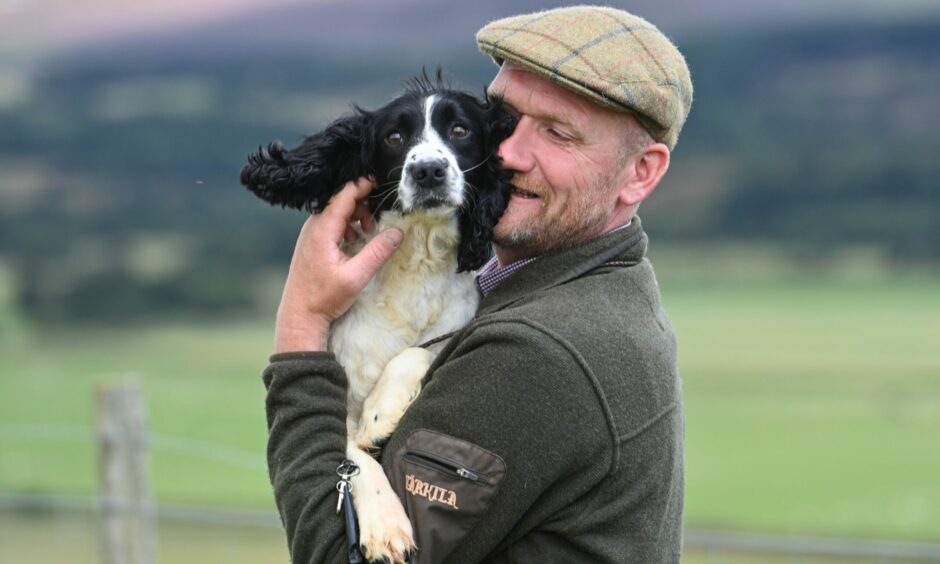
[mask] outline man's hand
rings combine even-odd
[[[361,178],[348,184],[333,197],[323,212],[307,219],[298,238],[277,316],[275,340],[275,352],[310,351],[326,350],[329,325],[346,312],[370,280],[392,255],[402,240],[404,234],[398,229],[388,229],[376,236],[358,253],[351,258],[339,248],[344,237],[348,240],[356,238],[352,225],[358,220],[365,231],[374,229],[369,211],[363,200],[374,186],[371,181]]]

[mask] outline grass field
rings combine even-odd
[[[687,420],[687,522],[692,526],[910,539],[940,540],[940,449],[937,437],[940,421],[940,286],[936,282],[893,285],[807,285],[666,289],[664,298],[680,336],[680,367],[684,379]]]
[[[208,563],[249,564],[287,562],[289,558],[283,533],[277,530],[241,527],[188,526],[164,523],[159,528],[158,562],[162,564],[204,564]],[[70,564],[100,564],[102,560],[97,535],[97,524],[93,519],[77,517],[37,518],[0,514],[0,563],[11,564],[66,562]],[[779,554],[763,554],[709,550],[685,550],[683,554],[683,564],[885,564],[885,559],[861,560],[857,559],[809,558],[803,555]],[[51,533],[58,542],[47,542]],[[892,564],[908,564],[903,561],[892,561]]]
[[[867,284],[824,283],[775,285],[767,283],[664,286],[664,301],[679,335],[687,421],[687,526],[777,532],[940,541],[940,345],[940,283],[929,281]],[[99,383],[131,376],[146,390],[153,439],[152,464],[154,492],[161,501],[273,509],[264,461],[265,428],[260,373],[271,347],[270,323],[257,322],[112,331],[8,332],[0,343],[0,492],[92,494],[95,489],[94,390]]]

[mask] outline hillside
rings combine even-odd
[[[351,100],[373,106],[395,93],[402,78],[420,72],[421,66],[443,64],[457,83],[479,92],[495,68],[466,43],[450,49],[390,49],[395,37],[374,35],[368,25],[351,36],[344,30],[316,37],[329,45],[352,43],[362,48],[327,51],[321,43],[287,40],[303,33],[284,31],[284,42],[225,41],[235,27],[218,24],[196,30],[102,43],[45,61],[15,91],[0,89],[0,264],[13,274],[20,306],[35,318],[108,321],[144,319],[181,312],[230,313],[270,307],[270,282],[282,276],[302,215],[267,208],[240,188],[236,177],[248,150],[277,137],[290,143],[346,110]],[[940,20],[858,22],[810,26],[685,32],[678,40],[693,70],[697,97],[669,176],[641,212],[654,240],[687,244],[742,242],[782,246],[819,261],[846,250],[864,248],[897,264],[940,263],[940,197],[935,180],[940,174],[935,147],[940,146],[940,67]],[[469,12],[451,27],[432,30],[426,37],[467,36],[463,27],[474,26]],[[259,22],[258,37],[276,37],[277,17]],[[300,27],[301,17],[281,10],[279,20]]]
[[[10,52],[23,51],[24,45],[48,45],[48,49],[82,52],[89,48],[141,53],[146,49],[190,55],[205,53],[241,53],[254,50],[312,49],[329,52],[357,50],[366,51],[383,44],[408,53],[424,45],[435,51],[443,46],[472,46],[472,35],[483,23],[499,17],[569,4],[558,0],[485,0],[445,3],[429,0],[274,0],[261,4],[240,0],[213,0],[189,6],[182,0],[139,0],[116,11],[113,0],[84,0],[80,5],[64,0],[50,0],[35,3],[19,2],[0,10],[0,22],[9,24],[0,38],[0,60]],[[648,18],[669,33],[679,38],[730,30],[796,27],[824,22],[909,21],[940,16],[940,6],[933,0],[826,0],[791,0],[787,2],[755,2],[751,0],[615,0],[603,4],[620,7]]]

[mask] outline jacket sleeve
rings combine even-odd
[[[435,554],[431,561],[480,562],[558,513],[587,492],[612,469],[616,441],[611,433],[611,422],[589,370],[575,352],[545,329],[519,322],[496,322],[478,325],[452,350],[445,350],[429,369],[430,380],[403,418],[382,459],[387,471],[394,465],[392,457],[404,455],[406,438],[423,428],[474,444],[502,458],[506,470],[485,510],[468,529],[459,544],[445,554]],[[543,496],[549,489],[563,494]],[[404,479],[391,474],[393,480]]]
[[[345,427],[347,382],[346,375],[331,353],[307,352],[273,355],[262,377],[267,390],[266,409],[269,435],[267,454],[270,478],[276,502],[287,537],[291,561],[296,563],[346,562],[344,516],[335,514],[337,476],[335,470],[345,457],[346,431]]]

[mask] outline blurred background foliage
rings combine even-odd
[[[348,110],[351,101],[374,107],[398,92],[402,79],[440,64],[457,85],[480,92],[495,68],[473,48],[472,31],[496,12],[485,2],[455,32],[426,51],[407,25],[398,35],[380,27],[381,13],[357,20],[357,9],[341,10],[329,2],[325,6],[289,7],[260,16],[237,18],[198,29],[94,43],[32,61],[26,70],[11,63],[0,77],[0,256],[14,306],[30,319],[113,324],[182,315],[258,313],[270,310],[272,281],[281,276],[302,216],[265,207],[241,189],[237,176],[248,150],[276,138],[292,144]],[[872,271],[935,267],[940,259],[940,192],[935,188],[940,166],[935,147],[940,146],[940,19],[812,21],[793,26],[743,25],[690,30],[680,25],[674,34],[692,67],[696,90],[694,108],[674,157],[673,171],[641,211],[656,246],[758,244],[799,269],[830,269],[834,263],[868,261]],[[267,30],[279,19],[312,24],[287,28],[275,41],[247,44],[241,32],[253,25]],[[330,6],[342,20],[360,25],[355,50],[331,40]]]
[[[533,0],[480,0],[474,3],[280,0],[265,7],[243,0],[212,0],[198,6],[178,0],[143,0],[119,9],[107,0],[0,3],[0,507],[5,493],[91,495],[96,489],[92,394],[96,384],[130,373],[146,386],[153,438],[154,489],[157,501],[274,510],[264,464],[263,390],[257,378],[270,348],[273,315],[303,213],[270,208],[241,188],[237,176],[248,152],[276,138],[290,145],[349,110],[351,102],[374,108],[400,91],[402,80],[440,65],[455,85],[481,93],[496,68],[476,51],[472,33],[490,19],[560,4]],[[678,43],[692,70],[696,91],[693,108],[665,180],[641,209],[668,311],[678,329],[687,414],[688,527],[940,541],[940,450],[932,447],[940,420],[940,158],[940,5],[930,0],[793,0],[782,4],[741,0],[638,0],[611,3],[649,18]],[[285,559],[279,530],[249,548],[224,535],[214,556],[171,541],[179,531],[164,534],[164,561]],[[59,534],[0,510],[0,562],[24,562],[21,539]],[[691,554],[688,562],[767,561],[768,557]],[[60,538],[87,538],[88,524],[71,524]],[[63,559],[53,542],[38,562]]]

